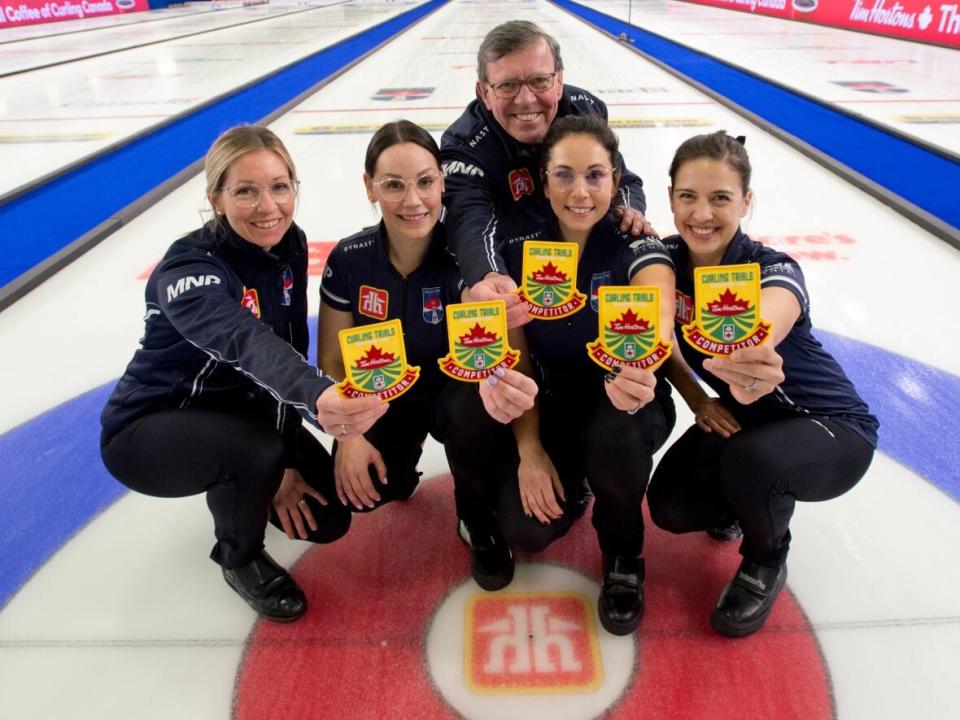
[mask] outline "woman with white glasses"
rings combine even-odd
[[[448,432],[448,456],[462,460],[463,493],[472,495],[472,516],[466,519],[472,536],[492,537],[494,544],[536,553],[564,534],[583,509],[580,490],[585,477],[595,497],[593,520],[603,557],[603,586],[598,605],[601,622],[613,634],[628,634],[638,626],[643,612],[643,525],[641,505],[652,465],[652,455],[668,437],[675,419],[669,386],[647,370],[624,366],[609,374],[590,360],[585,346],[598,338],[598,308],[590,301],[581,310],[561,320],[534,319],[522,328],[522,338],[512,333],[511,342],[525,340],[527,366],[540,388],[536,408],[513,423],[512,431],[490,424],[465,397],[450,420],[459,419],[459,432]],[[666,250],[656,237],[633,238],[621,232],[610,210],[619,179],[620,158],[617,138],[604,121],[594,116],[567,116],[556,121],[544,139],[542,166],[543,187],[554,218],[535,235],[538,240],[574,243],[578,249],[577,289],[589,298],[603,285],[658,285],[661,301],[661,327],[669,334],[672,327],[673,269]],[[518,285],[522,282],[523,242],[517,240],[503,249],[511,276]],[[501,551],[502,579],[512,577],[512,557],[507,549]],[[454,445],[453,438],[463,438],[462,448]]]
[[[436,362],[447,353],[446,308],[461,301],[462,283],[454,258],[448,253],[441,217],[443,181],[437,143],[427,131],[406,119],[385,124],[372,137],[365,156],[363,181],[368,200],[379,207],[382,221],[340,241],[329,256],[323,276],[318,331],[318,356],[321,365],[339,380],[345,375],[337,333],[348,328],[396,319],[402,324],[408,364],[420,367],[420,375],[413,387],[392,401],[388,412],[365,433],[337,439],[334,448],[336,490],[340,503],[362,513],[393,500],[410,498],[419,485],[417,465],[428,433],[443,441],[436,420],[437,405],[449,384]],[[500,422],[508,422],[532,405],[536,387],[528,378],[510,370],[500,383],[482,385],[485,412]]]
[[[361,435],[388,409],[379,398],[345,400],[336,389],[332,378],[307,363],[307,248],[304,233],[293,221],[298,184],[295,166],[282,142],[266,127],[244,126],[228,130],[213,143],[205,159],[207,196],[215,216],[202,227],[173,243],[146,283],[145,331],[140,345],[103,411],[101,449],[105,465],[116,478],[135,491],[159,497],[180,497],[205,492],[217,539],[210,557],[221,566],[226,582],[263,617],[280,622],[296,620],[306,611],[307,598],[292,577],[265,553],[263,543],[267,519],[293,537],[321,543],[333,541],[348,531],[351,515],[336,502],[331,456],[301,424],[300,414],[341,439]]]

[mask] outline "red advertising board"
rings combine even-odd
[[[0,29],[41,23],[71,20],[124,13],[144,11],[149,9],[148,0],[0,0]]]
[[[960,0],[857,0],[683,0],[692,3],[830,26],[951,47],[960,49]]]

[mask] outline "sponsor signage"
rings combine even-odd
[[[945,3],[941,0],[683,0],[686,2],[860,31],[956,48],[960,48],[960,0]]]
[[[149,9],[148,0],[9,0],[0,3],[0,28],[79,19],[124,13],[145,11]]]

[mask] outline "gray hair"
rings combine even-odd
[[[525,48],[536,42],[539,38],[543,38],[548,44],[554,59],[554,71],[563,71],[563,65],[558,42],[534,23],[528,21],[514,20],[501,24],[489,31],[483,40],[478,51],[477,60],[477,67],[478,79],[482,82],[487,82],[486,63],[494,62],[511,53]]]

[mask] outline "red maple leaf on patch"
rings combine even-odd
[[[356,367],[362,370],[376,369],[390,364],[396,360],[396,355],[381,350],[374,345],[367,349],[366,354],[357,360]]]
[[[626,335],[640,334],[649,330],[650,325],[648,321],[637,316],[629,307],[618,319],[611,321],[610,328],[613,332]]]
[[[744,299],[737,298],[736,293],[731,292],[728,288],[721,294],[717,300],[707,303],[707,309],[711,314],[723,316],[729,316],[741,314],[747,311],[750,307],[748,301]]]
[[[552,262],[549,262],[539,270],[533,271],[532,276],[533,280],[540,284],[551,285],[563,283],[567,280],[567,275],[554,266]]]
[[[498,337],[495,333],[487,331],[477,323],[470,329],[469,334],[463,335],[459,338],[459,343],[464,346],[469,347],[480,347],[485,346],[497,341]]]

